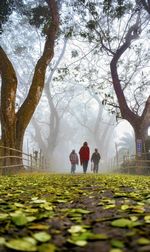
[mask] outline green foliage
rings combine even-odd
[[[109,16],[110,16],[114,18],[118,18],[118,19],[122,17],[126,13],[130,12],[133,7],[133,1],[129,0],[128,1],[122,0],[114,0],[116,1],[108,0],[104,0],[103,7],[104,14],[105,13]]]
[[[2,25],[6,22],[7,22],[8,19],[10,14],[12,13],[14,2],[14,0],[6,0],[8,1],[4,0],[1,0],[0,3],[0,33],[2,33]]]
[[[128,219],[122,218],[120,219],[119,219],[112,221],[111,225],[117,227],[122,227],[120,228],[129,227],[129,228],[135,226],[140,225],[140,223],[138,222],[133,221]]]
[[[26,217],[25,214],[20,211],[18,211],[16,212],[11,214],[12,220],[16,226],[23,226],[27,224],[27,222],[28,222]]]
[[[12,13],[14,11],[18,13],[22,16],[23,15],[27,18],[30,25],[34,26],[37,28],[41,28],[42,30],[43,35],[47,34],[47,28],[49,25],[51,21],[50,20],[50,14],[49,10],[48,5],[45,5],[46,1],[42,0],[34,1],[30,3],[31,2],[23,2],[22,0],[18,1],[12,0],[1,0],[0,5],[0,31],[2,34],[2,25],[7,22],[7,21]],[[36,2],[36,6],[35,8],[35,4]]]
[[[36,240],[42,242],[46,242],[50,240],[51,238],[51,236],[47,233],[43,231],[40,232],[36,233],[32,236],[36,239]]]
[[[6,247],[7,247],[14,250],[21,251],[37,251],[36,248],[35,244],[33,244],[33,243],[29,241],[24,238],[22,239],[13,239],[8,242],[5,243]]]
[[[35,28],[40,28],[41,26],[42,30],[43,35],[47,34],[47,29],[49,26],[51,21],[50,19],[50,15],[48,6],[44,6],[40,5],[38,6],[33,8],[27,12],[26,13],[29,19],[29,23],[33,26],[37,27]]]
[[[86,27],[91,30],[95,30],[96,26],[96,22],[93,20],[89,20],[87,23]]]
[[[112,239],[111,242],[112,246],[118,248],[124,248],[124,244],[123,241]]]

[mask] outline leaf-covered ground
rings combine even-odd
[[[150,251],[150,181],[149,177],[140,176],[112,175],[92,175],[94,174],[66,175],[36,174],[19,175],[4,177],[0,177],[0,251],[28,251],[51,252],[55,251],[84,252],[125,252]]]

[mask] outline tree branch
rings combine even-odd
[[[31,86],[27,97],[17,113],[18,124],[17,124],[19,131],[24,131],[27,126],[34,112],[42,94],[42,93],[44,86],[45,78],[45,74],[47,66],[52,59],[54,55],[54,44],[58,28],[59,22],[58,14],[57,9],[57,5],[55,0],[49,0],[48,3],[50,10],[51,18],[51,22],[49,27],[44,49],[43,54],[36,64],[35,70]]]
[[[120,58],[123,54],[129,47],[132,41],[138,37],[140,30],[140,17],[138,13],[138,15],[135,24],[130,27],[125,37],[125,41],[124,42],[120,48],[116,50],[116,52],[110,64],[111,73],[113,82],[113,85],[116,93],[120,108],[122,117],[123,118],[127,120],[128,120],[132,117],[136,118],[137,120],[137,115],[134,114],[129,108],[126,101],[120,82],[117,70],[117,65]]]

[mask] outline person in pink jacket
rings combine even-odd
[[[78,156],[75,151],[76,150],[72,150],[72,151],[69,156],[69,157],[71,164],[71,173],[75,173],[76,167],[77,164],[78,166]]]

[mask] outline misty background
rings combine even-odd
[[[109,168],[118,153],[120,153],[122,159],[124,155],[130,154],[131,155],[135,153],[135,143],[133,130],[127,121],[121,119],[116,117],[117,111],[110,110],[103,102],[105,94],[110,88],[106,85],[103,90],[96,89],[95,86],[100,80],[107,81],[109,68],[106,55],[101,56],[97,54],[93,59],[92,49],[94,45],[73,37],[67,38],[62,35],[57,38],[55,49],[55,56],[47,69],[45,87],[39,104],[30,123],[27,128],[24,140],[24,152],[32,154],[36,151],[41,152],[49,164],[49,170],[53,172],[70,172],[69,155],[73,148],[78,153],[83,142],[87,141],[89,145],[91,154],[97,147],[101,155],[100,172],[105,171]],[[1,35],[1,44],[14,65],[19,83],[16,106],[18,108],[25,98],[28,92],[36,63],[43,50],[44,42],[44,38],[41,34],[39,29],[30,25],[25,17],[21,17],[14,10],[6,24],[3,25],[3,32]],[[82,168],[78,165],[77,172],[82,172]],[[74,20],[69,20],[71,26]],[[111,91],[113,96],[115,91]]]

